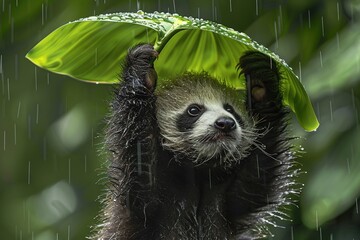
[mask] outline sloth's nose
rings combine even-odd
[[[232,118],[228,117],[222,117],[216,120],[214,125],[215,127],[223,132],[227,133],[235,129],[236,128],[236,124],[234,120]]]

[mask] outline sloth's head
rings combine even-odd
[[[254,123],[249,118],[244,108],[244,104],[239,92],[225,85],[205,74],[192,74],[188,73],[171,82],[171,85],[159,88],[157,94],[157,118],[163,140],[163,147],[176,153],[182,153],[193,159],[195,165],[201,165],[207,163],[214,165],[228,166],[246,156],[251,144],[253,143],[255,136],[253,127]]]

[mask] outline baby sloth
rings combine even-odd
[[[111,154],[108,167],[109,187],[104,203],[102,221],[92,239],[146,240],[163,239],[197,240],[202,239],[259,239],[268,235],[267,225],[276,217],[281,218],[280,206],[289,204],[289,194],[295,192],[291,176],[295,174],[291,168],[293,159],[286,130],[288,113],[283,104],[281,93],[279,89],[281,78],[275,61],[263,54],[255,51],[248,52],[241,57],[237,67],[245,77],[247,89],[243,94],[205,73],[187,73],[160,87],[156,87],[157,75],[153,64],[158,54],[151,45],[143,44],[130,49],[124,64],[121,83],[115,94],[107,130],[106,145]]]

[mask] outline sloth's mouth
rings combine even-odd
[[[229,133],[219,132],[215,132],[217,133],[214,133],[208,136],[207,141],[209,142],[226,141],[231,141],[236,140],[236,138],[233,134]]]

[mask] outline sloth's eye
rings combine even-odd
[[[201,107],[197,105],[191,105],[188,109],[187,111],[190,116],[194,117],[198,116],[201,112]]]
[[[233,107],[231,105],[227,104],[225,104],[224,107],[225,110],[230,113],[234,113],[235,112]]]

